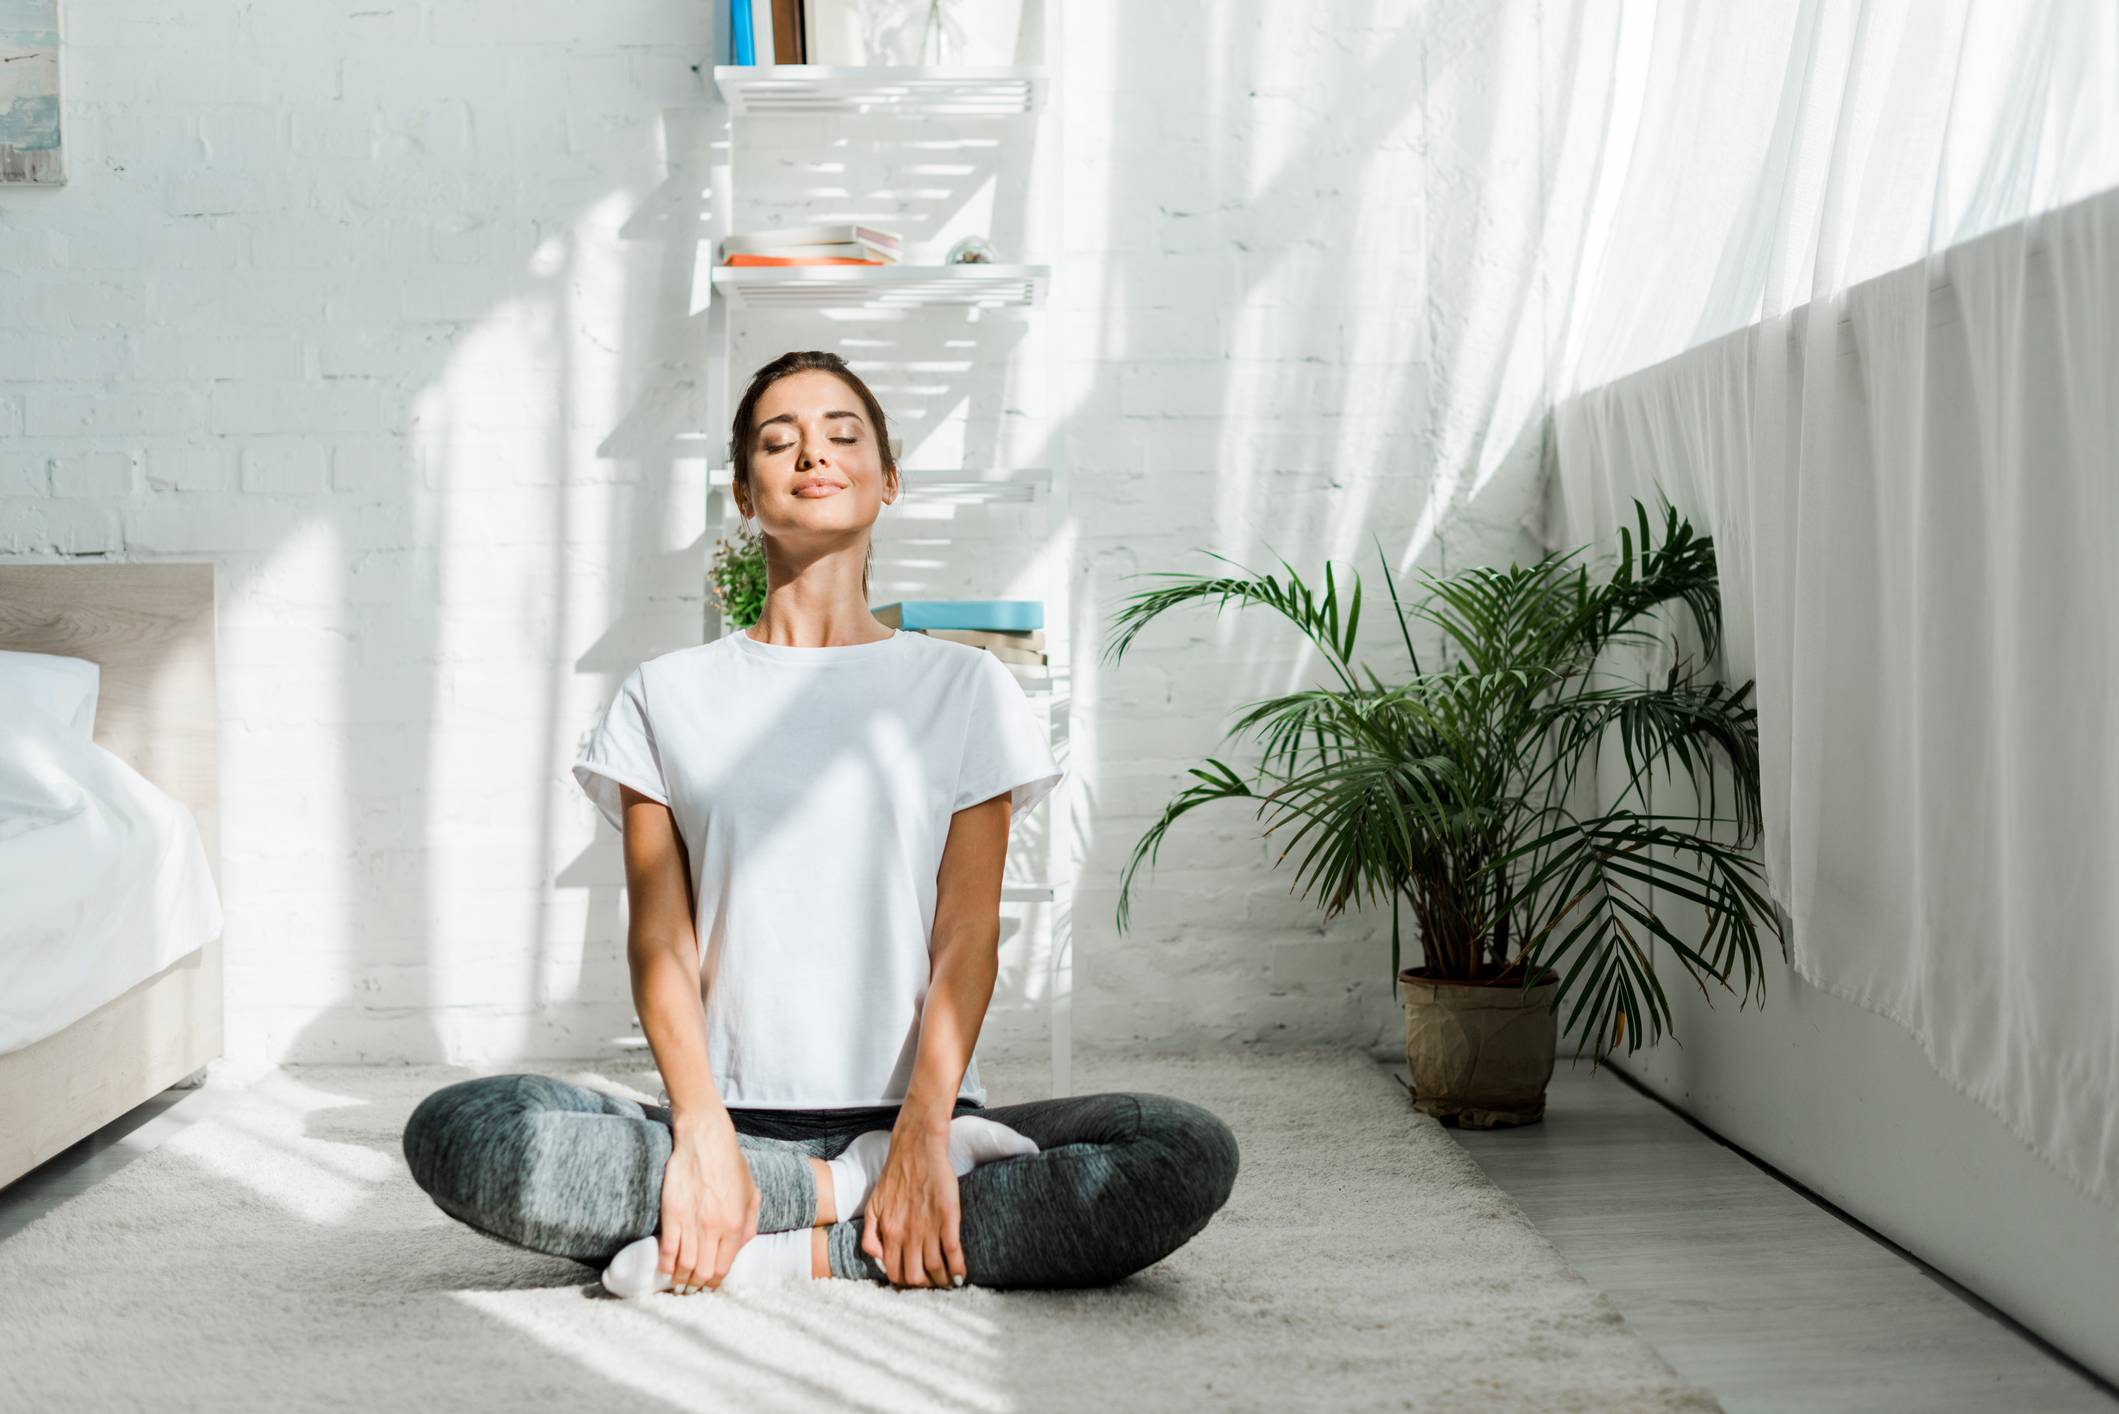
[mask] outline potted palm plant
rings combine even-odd
[[[1763,997],[1759,920],[1787,947],[1782,915],[1755,880],[1760,807],[1754,683],[1731,689],[1698,669],[1720,647],[1721,613],[1713,545],[1666,505],[1660,543],[1651,541],[1647,508],[1635,500],[1639,540],[1622,527],[1616,567],[1598,583],[1558,552],[1531,566],[1422,575],[1429,593],[1408,611],[1383,567],[1412,675],[1391,683],[1353,659],[1362,598],[1358,575],[1344,613],[1329,562],[1320,599],[1282,559],[1288,577],[1165,574],[1174,583],[1131,596],[1105,654],[1115,667],[1133,638],[1161,612],[1198,599],[1265,605],[1292,623],[1320,650],[1334,683],[1251,704],[1226,735],[1257,731],[1264,755],[1251,780],[1212,756],[1136,845],[1122,877],[1116,926],[1126,930],[1131,880],[1178,818],[1215,800],[1253,799],[1267,832],[1294,826],[1275,863],[1304,846],[1295,883],[1333,918],[1351,903],[1390,900],[1393,974],[1405,1013],[1407,1062],[1419,1110],[1470,1127],[1529,1123],[1542,1117],[1563,998],[1574,995],[1569,1029],[1587,1012],[1595,1063],[1623,1041],[1629,1053],[1671,1027],[1669,1004],[1649,954],[1667,948],[1706,993],[1709,979],[1735,995],[1734,970]],[[1667,641],[1648,627],[1666,605],[1689,612],[1698,654],[1675,653],[1662,680],[1605,681],[1596,670],[1607,649]],[[1615,733],[1627,772],[1612,804],[1579,806],[1582,768]],[[1693,810],[1657,813],[1653,772],[1674,762],[1690,780]],[[1705,922],[1690,942],[1654,906],[1648,888],[1690,903]],[[1440,629],[1441,662],[1423,670],[1408,616]],[[1401,968],[1400,903],[1414,915],[1425,965]],[[1717,762],[1733,769],[1733,818],[1715,815]]]

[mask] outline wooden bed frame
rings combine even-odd
[[[93,739],[194,812],[215,886],[219,887],[214,565],[208,563],[0,564],[0,649],[67,655],[97,662],[102,676]],[[224,1054],[222,940],[216,938],[50,1037],[0,1056],[0,1187],[10,1182],[172,1085],[200,1083],[207,1062]]]

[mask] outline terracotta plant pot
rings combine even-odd
[[[1424,967],[1403,969],[1397,979],[1406,1017],[1406,1053],[1415,1107],[1423,1113],[1472,1129],[1533,1123],[1543,1116],[1545,1091],[1555,1065],[1557,1019],[1551,1010],[1560,977],[1550,970],[1526,990],[1519,971],[1506,980],[1463,981],[1427,978]]]

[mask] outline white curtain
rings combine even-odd
[[[1545,347],[1560,501],[1552,542],[1610,551],[1638,496],[1654,511],[1660,493],[1716,540],[1726,611],[1725,678],[1758,682],[1768,878],[1792,920],[1791,955],[1804,980],[1902,1022],[1945,1077],[2096,1198],[2119,1202],[2119,598],[2119,4],[2111,0],[1922,0],[1665,4],[1558,2],[1545,11],[1550,194],[1542,252],[1554,316]]]

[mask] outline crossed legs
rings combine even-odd
[[[1108,1285],[1155,1262],[1197,1234],[1227,1199],[1239,1164],[1235,1137],[1218,1117],[1190,1102],[1158,1094],[1114,1092],[984,1108],[960,1104],[957,1113],[978,1113],[1033,1140],[1040,1151],[981,1164],[959,1179],[962,1240],[969,1283],[992,1287],[1063,1287]],[[545,1076],[515,1073],[456,1082],[424,1097],[407,1122],[402,1145],[413,1176],[443,1211],[482,1232],[518,1246],[603,1266],[621,1249],[659,1229],[661,1175],[670,1153],[668,1111]],[[862,1215],[840,1216],[826,1165],[861,1132],[890,1125],[890,1107],[848,1114],[733,1111],[741,1150],[761,1191],[760,1233],[814,1227],[824,1246],[820,1275],[886,1282],[886,1274],[860,1249]]]

